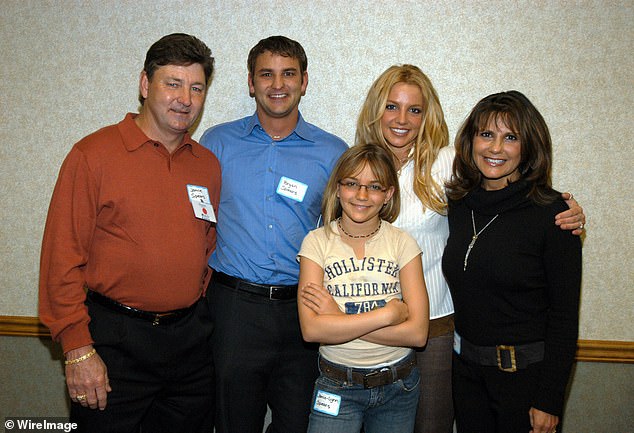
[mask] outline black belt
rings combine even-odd
[[[460,337],[460,351],[459,356],[467,360],[483,366],[495,366],[502,371],[509,372],[514,372],[520,369],[525,369],[530,364],[542,361],[544,357],[545,342],[543,341],[519,345],[478,346]]]
[[[171,323],[188,315],[195,309],[196,303],[187,308],[163,312],[150,312],[141,310],[122,304],[96,292],[88,289],[87,297],[91,300],[113,311],[121,313],[131,317],[137,318],[149,321],[154,325],[166,324]]]
[[[347,368],[336,365],[320,357],[319,361],[319,365],[321,373],[330,378],[345,383],[349,383],[351,378],[353,384],[361,385],[367,389],[394,383],[398,380],[407,378],[416,364],[416,358],[412,355],[408,355],[408,358],[403,362],[395,366],[387,366],[373,370],[354,368]],[[350,377],[347,371],[350,370]]]
[[[297,295],[297,285],[267,285],[248,282],[246,281],[214,270],[212,278],[219,283],[230,287],[267,298],[271,300],[284,300],[295,299]]]

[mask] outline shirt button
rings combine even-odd
[[[273,227],[273,225],[269,224],[268,227],[270,229],[274,228]]]

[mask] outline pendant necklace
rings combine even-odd
[[[339,229],[345,234],[351,238],[357,239],[364,238],[368,238],[372,236],[378,232],[381,227],[382,220],[380,218],[379,220],[379,224],[375,230],[368,234],[362,235],[353,235],[347,232],[342,226],[341,222],[341,218],[340,216],[337,220],[337,224]]]
[[[409,161],[412,157],[414,153],[414,146],[413,144],[410,148],[406,157],[402,158],[397,157],[395,153],[394,156],[398,162],[398,164],[397,175],[401,176],[400,175],[403,168]]]
[[[471,210],[471,215],[473,231],[473,236],[468,246],[464,259],[464,264],[463,271],[466,271],[468,260],[469,255],[475,244],[478,238],[483,232],[500,214],[496,214],[480,231],[476,232],[476,229],[474,217],[474,212],[475,211]]]

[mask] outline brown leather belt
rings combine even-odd
[[[319,364],[321,373],[330,378],[343,383],[350,383],[350,379],[353,384],[361,385],[367,389],[394,383],[398,380],[407,378],[416,364],[416,360],[414,356],[410,354],[405,360],[394,366],[387,366],[372,370],[372,369],[347,368],[336,365],[320,357]]]
[[[297,285],[267,285],[249,282],[214,270],[211,278],[219,283],[236,289],[267,298],[271,300],[284,300],[295,299],[297,296]]]
[[[87,297],[91,300],[113,311],[121,313],[131,317],[137,318],[152,322],[153,325],[158,325],[172,323],[179,319],[184,317],[189,314],[195,309],[196,303],[186,308],[163,312],[152,312],[141,310],[122,304],[92,290],[87,290]]]

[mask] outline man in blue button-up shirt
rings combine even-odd
[[[248,59],[248,81],[250,93],[256,100],[256,112],[251,116],[211,128],[203,134],[200,142],[219,158],[222,171],[222,184],[217,229],[217,247],[209,263],[215,272],[207,294],[214,315],[215,325],[213,344],[216,373],[216,430],[220,433],[262,433],[267,403],[272,411],[272,423],[266,431],[273,433],[298,433],[306,431],[313,385],[317,375],[317,348],[303,342],[298,322],[296,298],[299,269],[296,256],[305,235],[319,225],[322,194],[334,164],[347,147],[342,140],[304,121],[298,109],[300,99],[305,93],[308,82],[306,54],[300,44],[283,36],[274,36],[262,40],[250,51]]]

